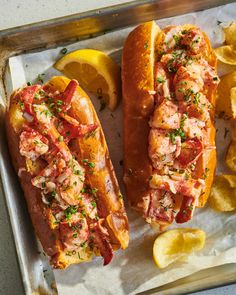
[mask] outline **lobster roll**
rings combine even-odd
[[[10,103],[6,118],[8,144],[14,167],[18,174],[35,231],[53,267],[63,269],[71,264],[87,261],[92,259],[93,254],[103,256],[105,266],[112,260],[114,250],[127,247],[129,241],[128,222],[118,184],[109,155],[107,146],[101,126],[90,99],[79,86],[77,80],[70,80],[64,77],[53,77],[47,84],[27,86],[14,92],[10,99]]]
[[[122,60],[122,82],[124,121],[124,179],[126,190],[130,205],[141,213],[148,223],[157,224],[163,229],[175,220],[179,223],[184,223],[191,219],[196,206],[203,207],[208,198],[214,174],[216,159],[214,115],[216,90],[219,80],[216,71],[216,58],[206,34],[194,25],[168,26],[162,30],[152,21],[140,25],[129,34],[124,46]]]

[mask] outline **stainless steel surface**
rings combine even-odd
[[[115,6],[97,11],[74,15],[8,30],[0,31],[0,73],[1,77],[0,86],[0,93],[2,100],[0,134],[0,169],[4,192],[11,222],[24,285],[27,294],[31,294],[35,292],[42,294],[51,294],[55,291],[51,286],[53,279],[53,274],[50,269],[44,256],[39,253],[38,247],[27,211],[25,202],[16,177],[11,166],[6,145],[4,121],[4,116],[5,106],[7,101],[6,90],[9,86],[10,80],[9,74],[6,70],[7,61],[10,56],[24,52],[52,47],[101,34],[105,32],[137,24],[148,20],[163,18],[209,8],[235,1],[213,0],[201,0],[189,1],[181,0],[177,1],[167,0],[152,1],[137,1],[122,5]],[[228,265],[203,271],[189,277],[147,292],[146,294],[181,294],[199,290],[201,284],[201,289],[213,287],[224,284],[228,284],[236,281],[236,265]]]
[[[152,295],[150,294],[167,295],[190,294],[190,293],[209,289],[235,283],[236,281],[236,264],[226,264],[228,265],[223,265],[215,267],[208,269],[202,270],[194,274],[176,281],[151,290],[140,293],[138,295]]]

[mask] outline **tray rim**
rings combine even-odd
[[[125,3],[108,6],[98,9],[92,9],[84,12],[71,14],[69,15],[63,16],[37,22],[35,22],[6,29],[0,30],[0,38],[4,36],[11,35],[17,33],[26,31],[30,29],[31,30],[37,29],[41,27],[44,27],[52,25],[59,25],[66,22],[70,22],[76,20],[85,19],[90,17],[94,17],[96,15],[102,16],[108,14],[114,14],[118,11],[126,10],[128,7],[128,9],[145,4],[154,2],[156,0],[134,0]]]
[[[49,28],[56,25],[59,25],[93,17],[99,16],[100,17],[107,16],[112,16],[123,11],[144,5],[150,5],[157,2],[165,2],[165,0],[136,0],[121,4],[104,7],[100,9],[93,9],[85,12],[77,13],[60,17],[37,22],[5,29],[0,31],[0,50],[3,49],[3,51],[0,55],[0,99],[1,97],[1,91],[3,96],[6,96],[4,81],[4,76],[6,67],[6,63],[10,57],[24,52],[28,53],[32,49],[20,50],[14,50],[14,48],[4,46],[4,38],[13,36],[20,33],[24,33],[30,30],[35,30],[48,27]],[[0,177],[4,196],[8,214],[10,221],[12,234],[15,246],[15,251],[17,259],[21,274],[21,278],[26,292],[30,294],[24,279],[24,270],[21,262],[21,258],[16,246],[17,241],[16,237],[13,233],[15,232],[14,227],[14,219],[11,213],[10,204],[9,200],[6,194],[4,186],[4,180],[2,176],[4,173],[1,168]],[[224,283],[217,283],[211,286],[202,289],[198,288],[193,291],[194,293],[200,291],[207,290],[229,285],[236,283],[236,276],[235,281],[231,281]],[[218,6],[236,2],[236,0],[212,0],[212,5],[207,8],[205,8],[202,10]],[[147,291],[154,291],[149,294],[160,294],[158,290],[151,289]],[[42,46],[42,48],[38,47],[34,49],[39,51],[48,49]],[[121,29],[125,27],[121,25],[120,27],[114,29]],[[103,33],[102,29],[99,33]],[[186,294],[184,293],[177,293],[180,294]],[[145,295],[145,292],[141,293]],[[191,10],[194,11],[199,11],[197,10]],[[181,15],[177,13],[176,15]],[[1,107],[1,100],[0,105]],[[236,275],[236,268],[235,273]]]

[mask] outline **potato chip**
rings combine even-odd
[[[226,46],[222,46],[215,49],[215,52],[218,59],[219,60],[224,63],[227,64],[232,65],[236,65],[236,49],[231,45],[224,45]]]
[[[236,120],[236,87],[232,87],[230,91],[230,96],[231,108],[234,120],[235,118]]]
[[[226,162],[227,165],[231,170],[236,172],[236,141],[231,141],[231,142],[228,149],[225,162]]]
[[[236,87],[236,71],[234,71],[230,73],[221,77],[221,80],[218,86],[217,96],[216,101],[216,111],[218,115],[222,115],[222,114],[229,118],[233,117],[232,109],[231,104],[231,88]]]
[[[225,38],[225,43],[228,45],[233,45],[231,46],[236,47],[236,23],[234,22],[232,22],[228,27],[224,28]]]
[[[218,211],[224,212],[229,211],[233,211],[236,207],[236,175],[219,175],[215,177],[212,187],[209,199],[209,203],[212,208]]]

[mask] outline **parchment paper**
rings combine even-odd
[[[173,223],[171,228],[182,227],[195,227],[203,229],[207,235],[206,245],[203,250],[192,255],[186,261],[176,263],[161,271],[155,266],[152,257],[152,248],[157,232],[144,222],[142,218],[126,206],[130,224],[131,243],[126,251],[117,251],[111,264],[105,267],[102,266],[102,258],[95,258],[92,262],[73,265],[64,271],[58,270],[54,271],[59,294],[133,294],[159,286],[186,276],[203,269],[228,263],[236,263],[236,215],[232,213],[217,213],[207,206],[203,209],[196,209],[193,220],[180,226]],[[46,81],[53,75],[61,75],[51,66],[61,56],[60,52],[61,48],[51,50],[47,50],[37,53],[28,54],[10,58],[9,65],[13,88],[19,87],[28,81],[36,81],[38,74],[44,74],[42,78]],[[226,23],[236,19],[236,3],[223,6],[208,10],[162,20],[156,22],[162,27],[172,24],[176,25],[188,23],[196,24],[207,33],[211,40],[213,47],[218,46],[222,43],[223,39],[222,31],[218,21]],[[111,156],[122,191],[122,168],[119,162],[122,158],[122,105],[113,113],[106,109],[99,113],[99,102],[93,97],[93,102],[96,108],[104,130]],[[102,50],[109,53],[119,64],[123,42],[132,28],[129,28],[67,46],[68,52],[81,48],[92,48]],[[225,137],[225,128],[230,128],[229,122],[222,120],[217,120],[217,142],[218,160],[217,173],[226,172],[223,162],[225,152],[230,140],[230,133]]]

